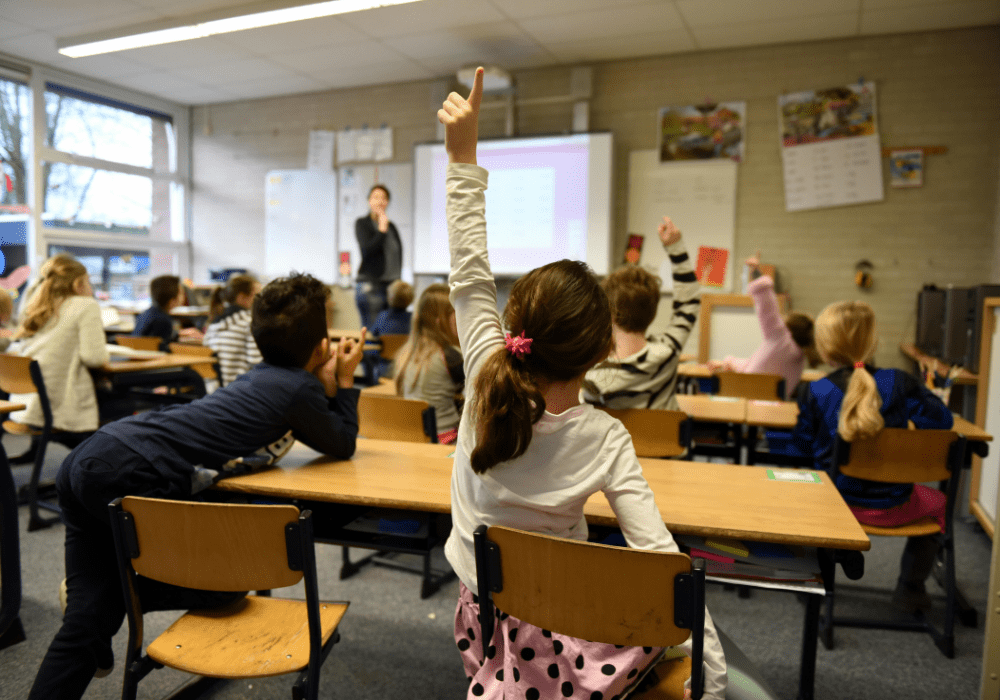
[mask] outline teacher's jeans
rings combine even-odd
[[[65,460],[58,474],[56,485],[66,530],[65,561],[67,584],[67,606],[62,623],[42,662],[28,700],[76,700],[81,698],[98,668],[110,668],[114,661],[111,643],[126,616],[125,603],[108,508],[111,500],[128,494],[164,498],[190,499],[190,492],[156,477],[151,464],[114,438],[99,433],[72,452]],[[210,592],[177,587],[137,576],[137,588],[143,611],[217,607],[237,600],[246,593]]]
[[[387,308],[387,294],[388,282],[359,280],[356,285],[356,302],[363,327],[371,328],[380,312]]]

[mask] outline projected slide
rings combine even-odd
[[[611,135],[607,134],[579,134],[566,136],[480,141],[477,159],[489,172],[486,206],[490,261],[495,275],[517,276],[546,263],[565,258],[587,261],[600,275],[608,272],[610,256]],[[414,161],[414,233],[415,240],[414,269],[416,273],[447,274],[449,263],[445,209],[445,173],[447,155],[442,144],[416,146]]]

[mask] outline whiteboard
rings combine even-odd
[[[989,383],[986,400],[984,430],[991,435],[1000,435],[1000,307],[987,307],[987,311],[996,315],[989,359]],[[977,499],[980,507],[994,523],[997,516],[996,510],[998,499],[998,481],[1000,481],[1000,451],[991,445],[988,456],[981,460],[979,487]]]
[[[672,273],[670,264],[657,235],[657,228],[664,215],[669,216],[681,230],[692,264],[696,267],[699,246],[728,249],[729,253],[724,287],[712,288],[721,292],[733,289],[737,162],[723,159],[704,161],[680,161],[660,163],[656,149],[630,152],[628,199],[628,234],[645,235],[640,264],[660,276],[665,290],[672,289]]]
[[[360,165],[341,166],[336,173],[339,188],[337,220],[338,224],[338,252],[350,252],[351,279],[341,279],[337,268],[336,276],[339,283],[349,285],[353,282],[361,262],[360,251],[355,235],[355,220],[369,214],[368,197],[371,187],[377,183],[384,184],[389,190],[391,195],[387,215],[398,231],[402,248],[402,279],[413,282],[413,250],[413,168],[411,163],[400,164]]]
[[[265,277],[272,278],[287,276],[291,270],[309,273],[328,284],[333,281],[336,269],[336,177],[332,171],[307,170],[274,170],[265,175]]]

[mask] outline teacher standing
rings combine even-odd
[[[398,231],[385,213],[390,200],[389,190],[382,184],[374,184],[369,193],[370,214],[356,220],[355,231],[362,258],[357,276],[356,299],[362,326],[370,328],[378,315],[387,305],[387,286],[401,275],[402,249]]]

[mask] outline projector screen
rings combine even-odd
[[[609,273],[611,238],[612,135],[600,133],[480,141],[477,162],[489,171],[486,205],[489,257],[494,276],[519,276],[539,266],[565,258],[586,261],[599,276]],[[414,150],[414,272],[418,274],[447,274],[450,266],[445,208],[445,172],[448,158],[443,144],[418,144]]]

